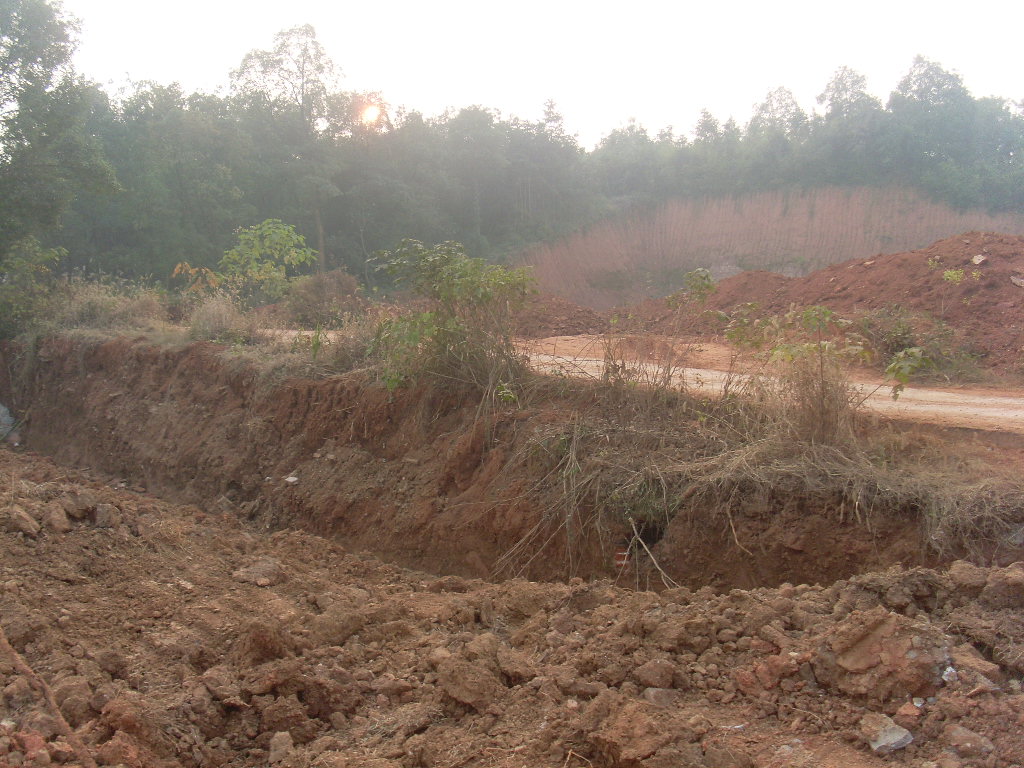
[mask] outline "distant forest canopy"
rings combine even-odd
[[[74,75],[70,65],[74,31],[49,0],[4,0],[0,13],[0,259],[27,236],[67,250],[64,268],[166,279],[178,262],[214,267],[241,228],[272,217],[294,225],[321,254],[322,268],[344,267],[366,282],[373,277],[366,258],[408,236],[430,243],[458,239],[472,254],[505,261],[527,246],[574,232],[622,211],[651,209],[676,198],[704,198],[823,187],[910,187],[959,209],[1024,213],[1024,105],[999,98],[974,98],[957,74],[919,56],[884,104],[865,90],[865,77],[843,66],[822,89],[819,112],[807,115],[785,87],[769,93],[746,126],[702,112],[690,137],[663,131],[653,136],[637,124],[613,131],[590,153],[565,131],[555,104],[548,102],[541,120],[532,123],[475,105],[433,117],[387,105],[382,94],[345,91],[339,72],[308,25],[281,31],[269,50],[253,50],[232,73],[229,94],[184,93],[177,85],[142,83],[114,96]]]

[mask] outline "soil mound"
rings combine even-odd
[[[39,458],[0,451],[0,622],[10,646],[0,645],[0,765],[88,764],[142,766],[244,766],[402,768],[449,766],[615,768],[932,765],[1009,767],[1023,763],[1024,564],[985,569],[960,562],[945,571],[897,568],[827,585],[784,585],[777,589],[632,592],[604,583],[539,584],[518,580],[497,584],[399,569],[294,529],[268,535],[215,508],[182,507],[107,484]]]
[[[515,318],[516,336],[528,339],[600,333],[605,329],[607,322],[601,314],[592,310],[578,305],[564,298],[551,294],[539,293],[532,296]]]
[[[824,305],[847,317],[897,305],[914,312],[926,313],[960,331],[969,345],[982,356],[987,365],[1004,368],[1019,365],[1024,344],[1024,236],[969,232],[939,241],[925,249],[847,261],[795,279],[767,272],[746,272],[721,281],[706,302],[705,309],[729,312],[745,303],[756,303],[759,313],[768,315],[786,312],[790,306]],[[644,303],[621,314],[630,314],[646,331],[677,332],[684,325],[696,322],[683,320],[671,301],[663,299]],[[703,329],[712,327],[705,318]]]

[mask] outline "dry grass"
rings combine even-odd
[[[974,556],[1011,543],[1024,529],[1024,483],[1018,473],[1000,470],[951,450],[949,445],[875,423],[858,411],[859,398],[839,369],[822,371],[798,365],[783,378],[753,377],[742,395],[704,400],[678,388],[632,389],[617,382],[548,380],[547,408],[554,398],[571,416],[536,427],[521,443],[515,460],[539,478],[532,493],[545,510],[546,524],[529,533],[499,564],[519,571],[530,551],[542,551],[543,540],[565,535],[569,550],[568,573],[583,541],[596,540],[607,553],[635,522],[648,540],[656,540],[677,515],[691,515],[729,528],[736,516],[755,510],[803,508],[872,529],[881,519],[902,518],[919,522],[923,548],[942,556]],[[538,391],[534,402],[545,401]]]
[[[215,292],[198,300],[188,315],[189,337],[194,340],[205,340],[233,344],[241,344],[254,343],[260,340],[267,325],[267,319],[254,312],[244,312],[237,301],[231,295],[221,292]]]
[[[162,295],[154,289],[127,284],[109,283],[72,279],[59,288],[46,316],[40,319],[40,325],[46,330],[63,330],[77,328],[89,328],[99,330],[123,330],[155,327],[165,321],[167,314]]]

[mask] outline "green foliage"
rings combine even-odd
[[[921,370],[929,365],[929,361],[921,347],[910,347],[901,350],[894,355],[885,370],[885,375],[895,381],[891,394],[893,399],[897,400],[913,376]]]
[[[277,219],[268,219],[257,225],[240,229],[238,233],[238,244],[223,255],[220,265],[226,281],[240,296],[255,303],[279,300],[284,296],[288,285],[288,267],[295,268],[316,262],[316,252],[306,247],[304,238],[290,226]]]
[[[0,6],[0,256],[28,237],[42,237],[52,230],[77,193],[88,190],[95,193],[112,185],[110,170],[100,156],[96,142],[85,127],[95,91],[75,77],[70,67],[73,25],[63,17],[59,5],[49,0],[6,0]]]
[[[943,278],[946,282],[956,286],[960,285],[963,281],[966,275],[965,269],[961,268],[956,269],[951,269],[943,271]]]
[[[528,269],[512,269],[467,256],[461,243],[447,242],[428,248],[418,241],[404,240],[396,251],[378,253],[379,269],[430,303],[431,310],[388,320],[381,324],[374,346],[386,361],[385,381],[393,388],[406,379],[428,374],[468,385],[501,401],[515,400],[515,384],[522,379],[526,369],[524,361],[513,345],[511,335],[512,316],[532,289],[533,281]]]
[[[50,291],[51,268],[65,255],[60,249],[43,249],[34,238],[29,237],[15,244],[6,253],[0,252],[0,338],[7,338],[16,335],[45,312]]]
[[[408,235],[427,243],[458,239],[478,255],[499,262],[527,246],[577,230],[620,210],[686,196],[727,195],[831,185],[909,185],[957,206],[1024,211],[1024,113],[1004,99],[971,97],[959,77],[931,61],[917,59],[886,105],[866,92],[864,76],[842,67],[821,93],[825,115],[806,115],[785,88],[769,92],[746,127],[702,113],[692,142],[667,130],[650,133],[637,123],[611,132],[593,152],[585,152],[566,130],[555,105],[546,103],[541,120],[508,119],[485,107],[467,107],[431,119],[413,111],[393,113],[378,94],[341,91],[336,69],[309,25],[283,30],[266,50],[252,50],[233,74],[230,95],[184,94],[179,86],[144,83],[124,94],[107,95],[68,74],[74,28],[62,17],[55,0],[5,0],[0,19],[0,253],[29,234],[68,250],[68,267],[165,279],[179,262],[214,269],[237,227],[265,219],[288,220],[317,249],[323,273],[341,265],[368,286],[376,274],[366,266],[367,255]],[[253,271],[255,293],[280,293],[280,276]],[[653,272],[646,276],[656,287],[675,289],[677,276]],[[363,123],[360,110],[369,103],[383,110],[377,119]],[[615,272],[602,279],[636,281],[638,276]],[[101,158],[104,154],[114,169],[119,187]]]
[[[899,394],[911,380],[970,380],[977,376],[976,356],[958,339],[955,331],[943,322],[921,315],[916,315],[899,306],[890,306],[873,311],[861,317],[856,324],[857,331],[866,341],[867,346],[874,350],[876,358],[885,366],[886,375],[897,382]]]

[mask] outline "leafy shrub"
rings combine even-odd
[[[288,269],[310,264],[316,260],[316,252],[306,247],[303,236],[295,232],[294,228],[277,219],[266,219],[263,223],[238,230],[239,243],[224,254],[219,264],[227,287],[247,302],[257,304],[277,301],[285,295],[288,285]]]
[[[0,338],[11,337],[24,330],[33,321],[45,313],[51,282],[51,268],[62,258],[63,250],[44,250],[34,238],[28,238],[17,243],[4,255],[0,256]]]
[[[867,313],[856,322],[856,329],[876,352],[878,360],[888,371],[895,365],[906,372],[906,380],[968,380],[978,377],[977,357],[958,337],[954,330],[941,321],[908,312],[905,308],[895,305]],[[911,358],[915,362],[913,366],[905,365]]]
[[[494,395],[501,389],[503,399],[514,398],[514,385],[526,372],[526,362],[513,345],[511,336],[512,318],[534,286],[529,270],[492,265],[466,255],[462,244],[449,241],[430,248],[415,240],[406,240],[394,251],[377,254],[381,269],[429,303],[429,311],[382,321],[374,347],[383,355],[386,365],[385,379],[392,388],[405,379],[427,374],[468,385],[482,392]]]

